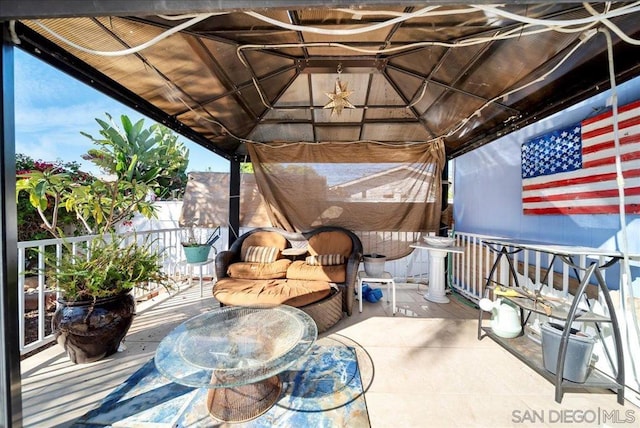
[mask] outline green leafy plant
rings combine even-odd
[[[50,233],[54,238],[62,238],[67,236],[60,226],[60,208],[65,208],[67,212],[74,213],[77,220],[89,234],[112,232],[117,224],[138,212],[149,218],[155,216],[155,209],[152,201],[147,198],[153,185],[134,181],[130,182],[119,178],[112,181],[96,180],[87,184],[79,184],[66,172],[59,173],[53,170],[27,172],[18,176],[16,187],[18,195],[24,191],[29,195],[29,201],[37,211],[42,221],[42,227]]]
[[[19,178],[29,174],[37,172],[54,171],[68,174],[71,180],[77,183],[89,183],[95,179],[92,175],[81,171],[78,162],[66,162],[58,161],[52,162],[37,160],[20,153],[16,153],[16,170]],[[30,195],[26,192],[18,193],[17,205],[18,241],[27,241],[50,238],[50,233],[42,227],[43,221],[35,206],[30,201]],[[63,207],[58,207],[58,224],[67,231],[67,235],[84,232],[84,228],[73,213],[68,211]],[[51,218],[53,206],[49,204],[45,209],[45,216]]]
[[[108,237],[102,236],[94,239],[84,251],[74,253],[71,247],[66,245],[61,260],[49,256],[47,276],[57,284],[58,288],[64,290],[64,299],[70,301],[93,300],[129,292],[135,286],[143,286],[150,282],[167,285],[169,279],[162,270],[159,259],[160,254],[152,250],[153,242],[146,242],[141,244],[137,242],[126,243],[123,237],[112,235]]]
[[[100,132],[101,138],[97,138],[85,132],[81,133],[92,140],[98,148],[91,149],[81,157],[94,163],[107,173],[114,174],[120,179],[130,182],[154,183],[153,192],[157,198],[163,199],[173,194],[181,195],[184,191],[187,179],[186,170],[188,163],[188,151],[185,146],[177,141],[178,136],[164,126],[157,124],[144,130],[144,119],[139,120],[134,125],[126,115],[121,116],[121,130],[113,124],[113,118],[107,113],[109,122],[96,119],[101,128]]]
[[[48,258],[48,278],[53,279],[66,300],[98,298],[119,294],[137,284],[154,281],[167,286],[166,279],[162,274],[158,254],[147,245],[127,244],[113,234],[117,225],[138,213],[148,218],[155,216],[153,201],[154,189],[158,187],[157,177],[162,175],[160,166],[142,169],[139,159],[152,148],[155,139],[150,137],[152,131],[142,129],[142,121],[132,125],[127,116],[122,116],[123,130],[97,119],[102,128],[100,132],[104,138],[98,141],[102,149],[89,159],[110,174],[109,178],[80,181],[67,171],[52,167],[19,174],[16,187],[18,197],[24,192],[42,220],[42,227],[54,237],[64,241],[67,235],[60,222],[60,212],[72,213],[88,234],[98,235],[82,253],[74,253],[67,244],[60,263],[56,258]],[[131,144],[141,155],[125,151],[127,144]]]

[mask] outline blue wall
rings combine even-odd
[[[523,215],[521,199],[521,175],[520,148],[522,143],[540,135],[598,114],[604,111],[611,93],[607,91],[551,117],[529,126],[455,159],[454,164],[454,218],[456,231],[502,236],[574,245],[619,249],[618,241],[621,227],[619,215],[575,215],[571,216],[555,215]],[[640,253],[640,215],[626,215],[629,252]],[[618,105],[622,106],[640,98],[640,77],[618,86]],[[613,269],[608,275],[609,288],[618,288],[618,273]],[[634,269],[631,276],[636,277],[640,275],[640,270]]]

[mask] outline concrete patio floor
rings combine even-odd
[[[424,300],[425,285],[414,283],[397,284],[398,313],[394,316],[386,299],[374,304],[365,302],[363,312],[358,314],[357,301],[352,316],[345,318],[321,336],[346,336],[363,347],[369,361],[362,364],[365,398],[372,427],[467,427],[552,426],[635,426],[640,419],[640,409],[627,401],[624,406],[617,405],[615,395],[608,393],[566,393],[561,404],[555,403],[553,386],[490,339],[477,340],[477,310],[461,299],[453,296],[449,304],[436,304]],[[211,282],[205,282],[204,298],[200,298],[200,289],[195,281],[193,286],[138,313],[126,339],[126,350],[96,363],[73,365],[58,344],[22,362],[24,427],[67,427],[88,411],[98,406],[101,400],[152,357],[160,340],[177,325],[195,315],[219,307],[211,295]]]

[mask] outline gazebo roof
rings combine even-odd
[[[281,141],[342,142],[369,140],[391,143],[443,139],[450,159],[559,111],[610,86],[606,39],[597,29],[608,28],[605,21],[596,22],[591,14],[606,12],[609,23],[631,38],[640,39],[640,9],[621,3],[594,5],[591,11],[579,3],[506,2],[504,6],[470,5],[452,3],[363,1],[356,6],[346,2],[294,1],[227,1],[207,2],[191,1],[79,2],[22,0],[2,3],[1,20],[16,19],[15,32],[22,48],[90,84],[226,158],[242,159],[247,153],[244,143]],[[613,35],[614,66],[618,83],[639,75],[640,48]],[[94,51],[118,51],[135,48],[183,25],[183,29],[124,56],[105,56]],[[355,108],[327,109],[332,94],[340,93]]]

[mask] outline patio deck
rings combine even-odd
[[[372,382],[365,386],[365,398],[372,427],[483,426],[557,426],[562,421],[578,427],[597,415],[598,421],[587,425],[630,426],[629,415],[640,421],[640,409],[627,402],[624,407],[618,405],[614,394],[565,394],[562,404],[555,403],[553,386],[487,337],[479,342],[476,337],[477,310],[455,298],[448,304],[434,304],[423,299],[424,284],[398,284],[397,300],[399,309],[395,317],[391,315],[391,306],[386,300],[373,304],[365,302],[363,313],[355,312],[322,335],[343,335],[362,345],[373,362]],[[193,286],[138,314],[126,339],[126,350],[109,358],[87,365],[72,365],[58,344],[22,362],[24,427],[65,427],[99,404],[102,399],[152,357],[160,340],[178,324],[195,315],[219,307],[210,294],[211,282],[205,282],[205,298],[200,298],[199,288],[195,280]]]

